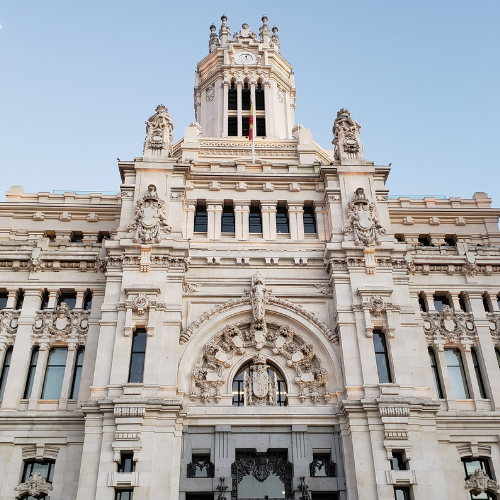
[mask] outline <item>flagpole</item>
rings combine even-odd
[[[254,109],[252,96],[251,97],[252,120],[252,126],[253,124],[252,131],[252,164],[255,164],[255,143],[254,139],[256,130],[255,117],[255,111]]]

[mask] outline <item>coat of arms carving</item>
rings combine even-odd
[[[244,390],[245,404],[249,406],[255,406],[276,405],[276,396],[278,389],[278,384],[276,374],[269,375],[265,356],[261,355],[257,355],[253,357],[253,363],[250,367],[249,372],[245,372],[244,379]]]
[[[129,231],[135,231],[133,241],[136,243],[140,242],[145,244],[160,243],[165,233],[170,233],[171,229],[165,211],[165,202],[159,198],[155,185],[151,184],[142,199],[137,201],[135,212],[133,217],[128,226]]]

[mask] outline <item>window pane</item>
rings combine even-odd
[[[455,349],[446,349],[445,354],[453,395],[454,399],[470,399],[469,391],[463,367],[461,355],[460,351]]]
[[[2,399],[4,395],[5,388],[8,375],[10,367],[12,355],[12,347],[9,347],[5,355],[4,362],[0,379],[0,399]]]
[[[248,136],[249,134],[249,126],[250,128],[249,116],[243,116],[242,119],[242,136]]]
[[[438,398],[442,399],[443,397],[442,385],[441,384],[439,372],[434,351],[430,348],[428,349],[430,361],[435,385],[436,391]]]
[[[384,336],[382,332],[374,331],[373,334],[373,338],[376,360],[377,369],[379,378],[379,383],[391,383],[392,379],[389,366],[389,361],[388,359]]]
[[[449,299],[445,296],[434,296],[433,302],[434,301],[435,310],[439,312],[442,310],[445,305],[450,307],[450,304]]]
[[[0,310],[4,309],[6,307],[8,298],[8,293],[1,292],[0,295]]]
[[[222,218],[221,231],[226,232],[234,233],[235,229],[235,219],[233,206],[225,205],[223,208]]]
[[[255,93],[256,106],[256,110],[265,110],[265,103],[264,92],[265,92],[260,82],[257,86]]]
[[[23,396],[24,399],[30,398],[32,390],[33,384],[36,368],[38,357],[38,348],[33,348],[32,354],[28,371],[25,389]]]
[[[484,399],[487,398],[486,392],[481,372],[478,358],[475,349],[472,349],[471,352],[474,367],[480,392],[480,396]]]
[[[207,213],[205,205],[197,205],[195,214],[194,223],[194,232],[207,232]]]
[[[236,136],[238,135],[237,122],[237,117],[228,117],[228,136]]]
[[[276,229],[277,233],[289,233],[288,211],[286,207],[277,207],[276,218]]]
[[[131,357],[129,375],[129,383],[143,383],[143,377],[147,334],[145,330],[136,330],[133,336]]]
[[[78,351],[73,378],[70,399],[78,399],[79,389],[80,385],[84,354],[84,349],[80,348]]]
[[[304,232],[307,234],[315,233],[317,232],[315,215],[314,208],[312,207],[304,207],[303,220],[304,228]]]
[[[262,233],[262,221],[260,207],[256,206],[251,206],[249,216],[249,233]]]
[[[242,109],[245,110],[250,110],[250,101],[251,93],[249,88],[248,83],[245,83],[243,88],[242,89]]]
[[[233,82],[228,90],[228,110],[237,110],[237,91]]]
[[[256,135],[262,137],[267,135],[266,132],[266,126],[265,117],[257,117],[256,120],[256,128],[257,132]]]
[[[67,348],[54,348],[50,351],[47,365],[41,399],[58,399],[61,397],[61,393],[64,376],[67,354]]]
[[[64,293],[59,296],[58,300],[58,304],[59,306],[63,302],[67,304],[69,309],[73,309],[75,307],[76,303],[76,293]]]

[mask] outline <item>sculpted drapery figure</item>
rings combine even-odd
[[[269,295],[269,291],[265,286],[265,282],[263,276],[258,272],[252,277],[252,287],[250,290],[250,294],[252,305],[254,320],[257,324],[261,324],[264,322],[265,312],[265,304],[267,303]]]

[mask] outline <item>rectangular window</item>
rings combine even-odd
[[[394,490],[395,500],[411,500],[410,493],[410,491],[408,487],[395,487]]]
[[[483,306],[486,313],[487,312],[492,312],[490,306],[489,298],[487,294],[483,294],[482,297]]]
[[[228,136],[237,136],[238,134],[238,126],[237,117],[230,117],[232,116],[228,117]]]
[[[403,453],[401,452],[397,452],[393,451],[392,453],[391,466],[391,470],[397,471],[406,470],[407,470],[407,466],[405,460],[404,462]]]
[[[82,346],[78,350],[76,357],[76,360],[73,377],[71,390],[70,399],[78,399],[79,390],[83,365],[84,355],[85,350]]]
[[[244,83],[241,94],[242,94],[242,110],[250,110],[251,104],[251,91],[250,91],[248,83]]]
[[[303,219],[304,233],[308,234],[312,234],[317,233],[315,211],[313,206],[304,206]]]
[[[87,290],[84,295],[83,304],[83,310],[90,310],[92,305],[92,299],[93,295],[91,291],[89,290]]]
[[[204,203],[198,202],[196,208],[194,220],[194,232],[207,232],[207,222],[208,220],[206,206]]]
[[[497,362],[500,370],[500,351],[499,349],[495,349],[497,360]]]
[[[115,500],[133,500],[133,489],[118,489],[120,490],[115,490]]]
[[[75,307],[76,303],[76,293],[74,292],[64,292],[59,295],[57,304],[58,306],[62,304],[63,302],[66,303],[69,309],[73,309]]]
[[[192,455],[192,461],[187,466],[187,478],[207,478],[214,477],[214,464],[210,462],[210,455]]]
[[[263,137],[267,135],[266,132],[266,124],[265,117],[257,117],[256,120],[256,136],[258,136]]]
[[[260,207],[256,205],[251,205],[249,215],[249,233],[262,233],[262,220]]]
[[[256,104],[255,108],[257,111],[264,110],[265,110],[265,99],[264,88],[263,88],[261,83],[258,83],[255,92],[255,98]]]
[[[23,290],[21,289],[19,289],[17,293],[16,300],[15,309],[17,310],[21,310],[23,306],[24,301],[24,297],[25,295]]]
[[[421,312],[428,312],[428,310],[426,300],[423,294],[419,294],[418,298],[419,308]]]
[[[135,472],[135,463],[133,459],[133,452],[122,452],[121,454],[121,458],[120,463],[118,466],[118,472],[123,473],[128,473]]]
[[[336,464],[331,461],[330,454],[319,454],[313,453],[313,461],[310,465],[310,473],[311,477],[336,477]]]
[[[109,231],[99,231],[98,235],[97,240],[98,243],[102,243],[102,242],[110,239],[110,235]]]
[[[38,347],[34,347],[32,351],[26,382],[25,389],[23,394],[23,398],[26,399],[30,398],[32,390],[35,374],[37,364],[39,349]]]
[[[482,376],[479,362],[476,350],[475,349],[471,349],[471,354],[473,362],[475,372],[480,392],[481,399],[482,398],[486,400],[487,396]]]
[[[8,292],[0,292],[0,310],[1,310],[5,309],[7,304],[8,298]]]
[[[449,298],[447,296],[443,295],[434,295],[433,300],[435,309],[437,312],[441,312],[444,306],[446,306],[451,307]]]
[[[389,365],[389,361],[385,338],[383,332],[379,330],[373,330],[373,340],[375,352],[377,369],[379,378],[379,383],[392,383],[392,378]]]
[[[128,383],[142,383],[143,379],[146,347],[147,333],[145,329],[137,329],[133,335],[131,356],[129,374]]]
[[[276,215],[276,229],[277,233],[282,233],[286,234],[289,233],[289,223],[287,207],[278,205]]]
[[[223,207],[222,219],[221,224],[221,231],[224,233],[235,233],[235,223],[234,208],[232,204],[225,203]]]
[[[237,90],[236,90],[234,82],[233,82],[228,90],[228,110],[237,110]]]
[[[5,388],[10,367],[11,363],[13,347],[9,347],[5,354],[4,361],[0,378],[0,399],[3,399]]]
[[[448,236],[444,238],[445,244],[445,246],[450,247],[455,247],[455,238],[452,236]]]
[[[426,235],[420,235],[418,239],[418,245],[421,246],[431,246],[430,238]]]
[[[34,473],[38,472],[47,482],[52,483],[53,480],[54,468],[55,463],[52,461],[25,461],[24,465],[22,477],[22,483],[26,482]],[[50,498],[45,495],[41,497],[37,497],[37,499],[43,499]],[[27,497],[28,500],[34,497]]]
[[[49,353],[44,382],[41,397],[41,399],[58,399],[61,397],[61,393],[67,357],[67,348],[57,347],[51,349]]]
[[[439,372],[439,368],[438,368],[434,350],[430,347],[428,350],[433,377],[438,398],[443,399],[443,394],[441,382]]]
[[[49,298],[49,294],[47,290],[43,290],[41,298],[40,306],[40,310],[44,310],[48,308]]]
[[[466,312],[467,312],[467,308],[466,301],[463,295],[461,293],[459,296],[459,304],[461,311]]]
[[[247,137],[249,134],[249,128],[250,124],[249,119],[251,117],[247,116],[243,116],[242,119],[242,136]]]
[[[83,241],[83,233],[79,231],[73,231],[71,235],[70,241],[76,243],[82,243]]]
[[[448,369],[453,395],[455,399],[470,399],[470,394],[465,374],[460,350],[456,349],[445,349],[445,357]]]

